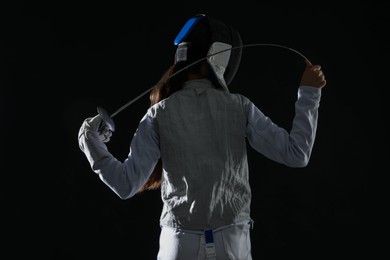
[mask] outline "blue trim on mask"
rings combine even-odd
[[[198,15],[189,19],[182,28],[178,35],[176,37],[174,41],[174,44],[177,45],[184,41],[187,37],[198,22],[200,20],[204,18],[206,16],[204,15]]]

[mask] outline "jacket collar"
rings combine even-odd
[[[211,88],[215,88],[215,87],[210,79],[204,78],[200,79],[198,79],[186,81],[184,84],[183,89],[192,89],[198,94],[199,94],[206,90]]]

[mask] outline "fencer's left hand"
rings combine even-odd
[[[85,119],[80,129],[79,136],[87,131],[93,131],[98,133],[99,137],[100,140],[105,143],[109,142],[112,135],[112,131],[109,128],[104,122],[99,114],[97,116],[91,117]]]

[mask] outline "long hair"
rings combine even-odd
[[[189,36],[188,40],[191,44],[187,61],[174,62],[163,74],[161,78],[151,91],[150,96],[150,106],[154,105],[162,100],[167,98],[174,93],[182,88],[185,82],[190,79],[188,75],[196,75],[196,77],[203,78],[209,76],[207,68],[205,73],[204,69],[209,67],[208,62],[205,60],[195,63],[194,62],[205,57],[210,46],[211,38],[211,32],[208,23],[200,22]],[[145,184],[140,188],[139,192],[142,192],[146,190],[154,190],[160,188],[161,184],[163,167],[161,157],[157,163],[151,175]],[[194,64],[185,69],[184,72],[179,72],[192,63]]]

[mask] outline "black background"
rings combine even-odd
[[[384,178],[387,174],[388,146],[385,105],[388,82],[389,41],[387,40],[389,5],[373,1],[355,1],[343,6],[321,2],[289,3],[247,1],[165,2],[27,1],[14,1],[1,7],[0,76],[1,149],[3,248],[15,257],[24,255],[55,258],[84,256],[135,259],[155,259],[158,250],[160,202],[159,191],[150,191],[122,201],[103,184],[91,170],[77,143],[78,130],[84,118],[96,115],[96,107],[101,106],[112,112],[154,85],[167,67],[172,64],[174,53],[173,39],[189,17],[202,12],[235,27],[240,33],[244,44],[263,43],[281,44],[298,51],[322,67],[327,79],[327,86],[323,89],[317,137],[309,166],[302,169],[292,169],[277,164],[248,148],[253,193],[252,214],[255,224],[251,234],[254,259],[308,258],[313,259],[351,259],[357,257],[375,257],[385,245],[380,234],[385,234],[384,210],[386,206]],[[302,57],[281,47],[244,47],[241,65],[230,87],[231,92],[245,94],[279,125],[290,128],[297,88],[304,65]],[[107,146],[120,161],[126,158],[130,141],[139,121],[149,106],[147,94],[114,118],[117,129]]]

